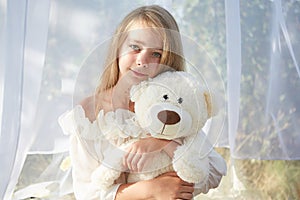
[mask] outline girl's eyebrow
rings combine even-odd
[[[129,42],[133,42],[139,44],[143,46],[147,46],[145,42],[139,40],[133,39],[135,40],[129,40]],[[149,48],[162,51],[164,50],[160,47],[149,47]]]
[[[144,45],[146,44],[142,41],[138,40],[134,39],[136,40],[132,40],[132,42],[143,45]]]

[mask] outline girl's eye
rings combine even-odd
[[[129,47],[135,51],[139,51],[140,49],[138,45],[129,45]]]
[[[153,57],[157,58],[161,58],[162,54],[161,56],[161,53],[157,52],[154,52],[152,53]]]

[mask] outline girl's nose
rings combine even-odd
[[[137,56],[136,59],[136,63],[139,67],[140,66],[146,67],[148,63],[146,62],[148,62],[147,59],[148,61],[147,56],[147,52],[145,51],[140,51]]]

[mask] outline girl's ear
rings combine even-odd
[[[144,81],[138,84],[139,85],[134,85],[131,87],[130,94],[130,99],[133,103],[134,102],[138,101],[141,95],[145,89],[147,87],[148,83],[147,81]]]

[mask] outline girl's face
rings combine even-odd
[[[123,78],[125,76],[135,83],[138,83],[148,78],[152,78],[159,74],[164,68],[160,65],[159,65],[163,51],[163,42],[157,33],[152,29],[140,24],[136,24],[132,26],[125,40],[120,49],[118,63],[120,74],[119,78]]]

